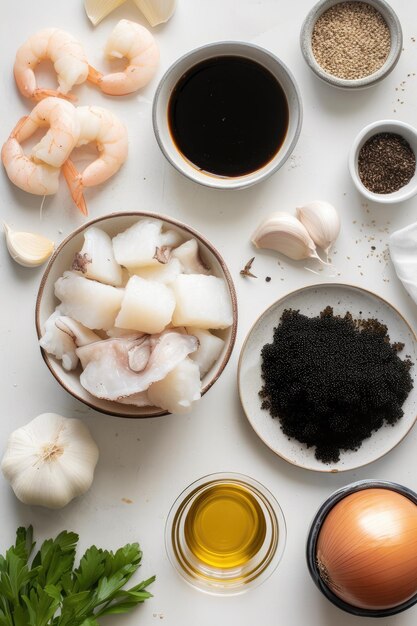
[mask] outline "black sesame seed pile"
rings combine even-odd
[[[278,418],[284,433],[290,438],[294,438],[310,447],[315,446],[315,457],[324,463],[335,463],[340,459],[340,450],[357,450],[364,439],[368,438],[385,424],[394,425],[403,415],[402,406],[413,385],[409,370],[412,365],[410,359],[401,360],[397,354],[403,347],[402,343],[391,344],[387,331],[387,327],[375,319],[354,320],[348,312],[344,317],[334,316],[332,307],[327,307],[319,316],[311,318],[290,309],[284,311],[278,326],[274,330],[273,342],[264,346],[261,353],[264,385],[260,393],[263,408],[268,410],[273,418]]]
[[[377,133],[368,139],[360,150],[358,158],[358,170],[361,181],[371,192],[381,194],[393,193],[407,184],[414,175],[416,168],[416,157],[409,143],[401,136],[396,133]]]

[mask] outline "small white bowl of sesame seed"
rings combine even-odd
[[[417,194],[417,175],[416,166],[417,144],[417,130],[409,124],[398,120],[380,120],[365,126],[358,134],[354,140],[349,154],[348,165],[353,182],[356,187],[367,200],[384,204],[393,204],[407,200]]]
[[[402,50],[403,39],[401,25],[395,12],[385,0],[320,0],[311,10],[305,19],[301,30],[300,43],[303,55],[308,65],[319,78],[333,86],[346,89],[358,89],[368,87],[377,83],[387,76],[394,68],[398,61]]]

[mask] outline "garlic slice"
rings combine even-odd
[[[126,1],[124,0],[85,0],[84,5],[86,13],[91,22],[95,27],[105,17],[118,7]]]
[[[154,26],[167,22],[174,13],[176,5],[176,0],[134,0],[135,3],[153,28]]]
[[[314,242],[323,249],[327,256],[331,247],[338,236],[340,231],[340,218],[334,206],[327,202],[323,201],[315,201],[307,204],[302,207],[296,209],[297,216],[306,228]]]
[[[168,21],[174,13],[176,5],[176,0],[134,0],[134,2],[152,27]],[[84,5],[86,13],[91,22],[95,26],[99,23],[109,14],[127,0],[84,0]]]
[[[261,223],[255,231],[252,237],[253,244],[258,248],[274,250],[283,254],[294,260],[298,260],[310,258],[316,259],[323,263],[317,253],[315,244],[304,225],[295,217],[288,213],[284,212],[275,212],[265,219]]]
[[[51,255],[54,249],[54,242],[39,234],[27,232],[15,232],[5,223],[4,228],[7,246],[9,252],[14,261],[25,267],[35,267],[44,263]]]

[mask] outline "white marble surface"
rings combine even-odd
[[[260,218],[277,209],[290,210],[311,199],[327,199],[340,209],[343,228],[333,256],[338,280],[371,288],[396,305],[415,328],[417,320],[416,307],[398,282],[385,252],[388,233],[416,219],[415,199],[394,207],[365,206],[348,177],[347,154],[353,137],[367,122],[391,117],[415,124],[417,104],[416,49],[417,5],[407,0],[391,0],[404,28],[404,51],[396,70],[377,87],[358,93],[339,92],[319,82],[303,62],[298,43],[300,25],[311,4],[310,0],[179,0],[178,12],[168,24],[155,29],[162,57],[158,77],[176,57],[202,43],[225,39],[251,40],[272,50],[290,66],[300,87],[304,105],[304,126],[292,159],[268,181],[242,192],[223,192],[204,189],[181,177],[165,161],[156,144],[151,125],[151,102],[158,78],[138,95],[118,100],[105,97],[87,85],[77,89],[80,103],[106,105],[121,115],[129,127],[130,157],[124,168],[109,183],[86,193],[91,217],[119,210],[152,210],[175,216],[201,231],[221,250],[232,272],[238,293],[240,318],[236,349],[224,374],[191,415],[143,421],[129,421],[96,414],[64,393],[46,368],[37,347],[34,322],[34,303],[42,270],[22,269],[11,261],[3,243],[0,247],[0,280],[3,287],[0,312],[1,395],[0,448],[4,447],[9,432],[41,412],[52,411],[82,418],[90,428],[102,452],[93,486],[87,495],[58,512],[24,506],[17,501],[4,479],[0,477],[0,552],[12,543],[17,525],[33,523],[39,540],[65,528],[80,531],[82,548],[94,542],[110,548],[139,538],[144,551],[142,575],[157,574],[153,599],[127,617],[107,618],[106,624],[186,626],[218,624],[308,626],[351,625],[360,621],[331,606],[311,583],[305,564],[305,541],[309,523],[319,504],[335,489],[359,478],[387,478],[417,489],[416,428],[388,456],[360,470],[337,475],[325,475],[297,469],[274,455],[255,435],[240,409],[236,385],[236,369],[240,346],[254,319],[280,295],[306,284],[333,279],[328,272],[318,276],[271,253],[257,253],[253,270],[259,279],[243,279],[238,272],[253,253],[248,238]],[[287,548],[279,568],[264,585],[240,597],[220,598],[203,595],[181,582],[168,563],[164,547],[164,523],[171,503],[187,484],[206,473],[228,470],[247,473],[271,488],[282,506],[288,525]],[[120,17],[140,18],[133,5],[125,4],[93,31],[84,14],[81,0],[18,0],[1,4],[1,141],[19,118],[28,111],[28,102],[20,98],[13,82],[12,67],[16,47],[36,30],[46,26],[65,27],[84,42],[92,62],[102,68],[101,49],[112,26]],[[1,171],[1,217],[16,229],[40,231],[57,242],[83,221],[72,206],[64,183],[55,197],[47,199],[40,218],[40,198],[27,195],[13,187]],[[416,607],[397,617],[381,620],[381,625],[415,625]]]

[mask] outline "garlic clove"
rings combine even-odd
[[[174,13],[176,5],[176,0],[134,0],[135,3],[152,27],[168,21]]]
[[[118,7],[126,1],[124,0],[85,0],[84,5],[86,13],[91,22],[95,26],[105,17]]]
[[[257,248],[274,250],[283,254],[294,260],[298,260],[310,258],[314,258],[323,262],[320,258],[317,253],[315,244],[304,225],[295,217],[288,213],[284,212],[277,212],[272,214],[264,220],[260,224],[252,236],[252,242]]]
[[[14,261],[25,267],[36,267],[42,264],[52,255],[54,248],[54,242],[39,234],[27,232],[15,232],[5,223],[4,228],[7,246],[9,252]]]
[[[297,216],[307,230],[314,242],[327,254],[339,234],[341,225],[339,216],[334,206],[327,202],[321,201],[315,201],[307,204],[302,207],[296,209]]]

